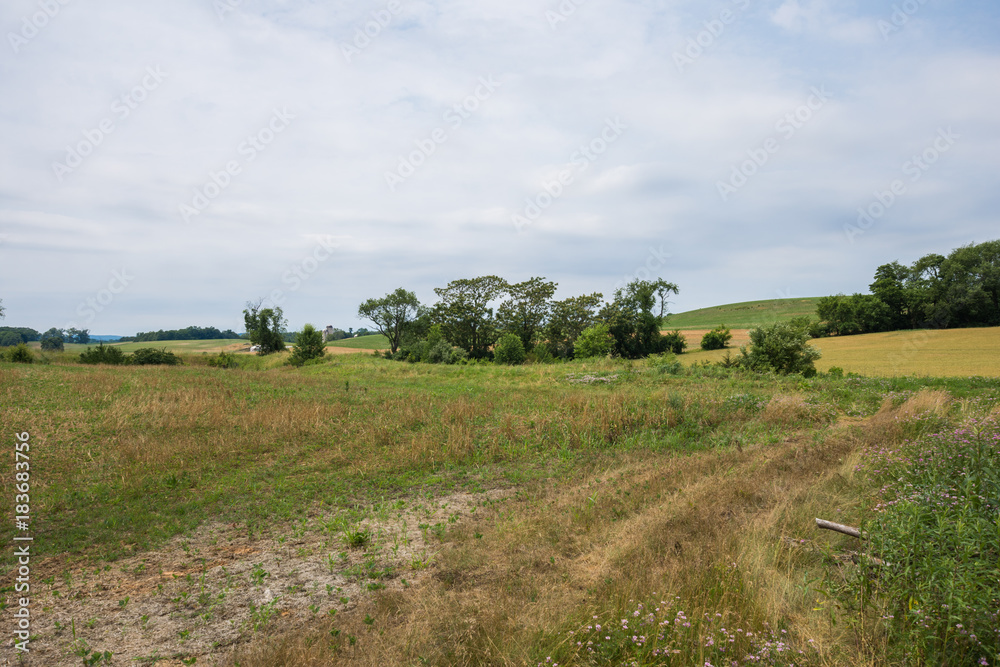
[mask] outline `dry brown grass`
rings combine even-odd
[[[821,491],[844,472],[856,440],[841,434],[814,445],[794,437],[773,448],[697,455],[626,458],[610,470],[598,471],[574,483],[534,489],[466,528],[440,557],[432,578],[417,590],[383,596],[366,608],[296,638],[263,639],[238,654],[237,661],[245,667],[289,665],[356,664],[520,665],[529,662],[541,632],[557,641],[593,614],[657,593],[682,596],[689,615],[735,609],[747,624],[779,621],[790,616],[802,618],[802,632],[830,632],[806,611],[814,600],[791,594],[795,572],[780,556],[782,535],[814,537],[811,517],[803,516],[828,500]],[[718,591],[717,573],[734,561],[745,574],[744,590]],[[340,651],[330,654],[328,636],[331,626],[358,639],[355,646],[342,641]],[[482,532],[482,539],[469,539],[469,532]]]

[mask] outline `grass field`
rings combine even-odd
[[[133,353],[136,349],[147,348],[164,349],[177,353],[216,353],[222,350],[235,351],[249,347],[249,342],[241,339],[221,339],[219,340],[200,340],[166,341],[145,342],[105,343],[106,346],[120,347],[126,353]],[[64,346],[66,352],[80,353],[88,347],[96,347],[98,343],[91,343],[86,345],[68,344]],[[36,342],[31,344],[35,349],[39,349],[40,343]]]
[[[32,657],[47,665],[80,665],[82,656],[109,650],[121,664],[326,665],[665,664],[622,629],[621,619],[655,617],[669,623],[672,664],[720,664],[723,658],[708,640],[732,648],[740,663],[773,664],[779,646],[795,647],[795,665],[876,665],[878,655],[823,590],[832,562],[855,547],[850,538],[814,531],[815,515],[857,524],[863,487],[853,474],[861,446],[898,441],[917,432],[903,427],[921,390],[947,391],[948,418],[958,420],[994,411],[1000,392],[997,379],[760,378],[713,369],[680,376],[662,374],[653,363],[605,360],[519,367],[410,365],[361,355],[336,356],[300,369],[283,366],[281,358],[244,357],[241,370],[208,369],[195,351],[181,367],[86,367],[58,354],[49,365],[0,364],[0,419],[8,432],[30,433],[32,532]],[[14,551],[4,549],[0,585],[4,605],[13,605]],[[4,497],[13,498],[13,473],[1,477]],[[13,534],[12,515],[3,514],[0,531]],[[5,613],[0,628],[10,637],[13,615]]]
[[[670,315],[665,325],[665,329],[711,329],[721,324],[733,329],[747,329],[760,325],[789,320],[795,317],[806,316],[816,319],[816,307],[819,297],[780,299],[735,303],[690,311]]]
[[[328,342],[328,346],[332,346],[344,348],[368,350],[386,350],[390,348],[390,344],[388,339],[380,334],[379,334]]]

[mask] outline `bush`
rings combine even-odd
[[[526,360],[532,363],[550,363],[554,362],[555,358],[546,344],[540,343],[533,348],[531,352],[528,353]]]
[[[498,340],[494,348],[494,359],[496,363],[510,365],[519,365],[524,362],[526,354],[523,344],[519,336],[509,333],[501,336]]]
[[[127,363],[125,355],[120,347],[106,346],[101,343],[95,348],[88,347],[85,351],[80,354],[79,359],[80,363],[91,364],[98,364],[119,365]]]
[[[822,356],[820,351],[808,344],[809,336],[805,330],[786,323],[781,322],[765,327],[756,327],[750,331],[750,346],[748,352],[746,346],[741,347],[740,367],[755,371],[771,371],[783,374],[799,373],[808,378],[816,374],[814,361]]]
[[[682,333],[678,330],[676,330],[663,335],[661,337],[663,350],[675,354],[681,354],[687,347],[686,339]]]
[[[207,362],[209,366],[213,367],[229,369],[238,367],[238,362],[235,354],[221,350],[218,354],[208,358]]]
[[[727,347],[732,338],[731,330],[722,325],[720,325],[705,334],[701,340],[700,347],[704,350],[712,350],[723,349]]]
[[[127,363],[133,365],[177,365],[182,364],[181,359],[175,354],[164,349],[158,350],[154,348],[142,348],[137,350],[127,358]]]
[[[0,357],[5,360],[14,363],[33,363],[35,358],[29,347],[24,343],[20,343],[5,350]]]
[[[301,332],[297,334],[295,344],[291,356],[289,360],[292,365],[300,367],[307,361],[320,358],[325,355],[325,348],[321,332],[317,330],[310,324],[306,324]]]
[[[602,322],[590,326],[581,332],[574,345],[574,356],[578,358],[605,357],[610,353],[613,347],[613,342],[608,325]]]
[[[52,329],[45,334],[41,339],[41,349],[44,351],[64,351],[64,339],[61,333],[54,329]]]
[[[664,353],[650,357],[651,365],[655,372],[662,374],[678,375],[682,370],[682,365],[677,359],[675,354],[671,353]]]

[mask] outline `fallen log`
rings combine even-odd
[[[851,536],[860,539],[864,539],[860,530],[856,528],[816,518],[816,523],[818,528],[823,529],[830,530]]]

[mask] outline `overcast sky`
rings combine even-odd
[[[282,306],[292,329],[305,323],[358,328],[357,304],[403,285],[428,305],[450,280],[494,273],[514,282],[540,275],[559,283],[558,298],[599,291],[607,297],[628,278],[658,276],[679,284],[672,312],[738,301],[866,291],[876,266],[1000,237],[1000,8],[995,0],[537,0],[308,2],[301,0],[173,0],[169,2],[5,0],[0,7],[0,293],[8,326],[87,328],[99,335],[200,325],[241,330],[244,302],[264,295]]]

